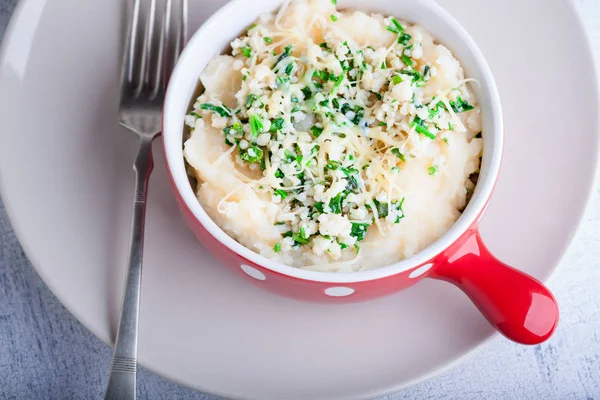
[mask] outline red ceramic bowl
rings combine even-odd
[[[213,15],[194,35],[183,52],[172,76],[165,101],[163,140],[166,160],[173,187],[185,219],[200,241],[219,260],[242,278],[272,292],[303,300],[330,302],[365,301],[399,291],[427,278],[449,281],[465,292],[491,324],[510,339],[523,344],[537,344],[547,339],[555,330],[558,319],[558,307],[552,294],[539,281],[497,260],[484,245],[478,231],[478,223],[491,196],[499,172],[503,142],[502,112],[496,84],[484,58],[471,37],[450,15],[431,0],[344,0],[343,6],[393,15],[422,25],[451,50],[462,63],[467,76],[476,79],[481,85],[473,85],[482,109],[484,149],[481,172],[474,195],[461,217],[445,235],[426,249],[408,259],[379,269],[350,273],[326,273],[301,270],[268,259],[249,250],[230,237],[210,219],[197,200],[187,177],[182,153],[184,118],[200,75],[210,59],[227,48],[230,41],[236,37],[262,13],[275,11],[283,0],[253,0],[250,10],[245,0],[234,0]]]

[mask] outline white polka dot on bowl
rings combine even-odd
[[[263,281],[266,280],[266,277],[262,272],[255,268],[247,265],[241,264],[241,269],[248,275],[253,278],[257,280]]]
[[[354,289],[346,287],[332,287],[325,290],[325,294],[328,296],[333,297],[344,297],[352,295],[355,291]]]

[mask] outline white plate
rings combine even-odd
[[[219,266],[197,242],[182,221],[172,196],[157,142],[156,169],[151,181],[139,347],[140,362],[162,375],[204,391],[236,398],[307,399],[367,398],[392,392],[426,377],[464,356],[492,335],[492,331],[467,299],[449,285],[428,281],[399,294],[373,302],[351,305],[317,305],[282,299],[247,284]],[[117,126],[117,84],[122,0],[84,1],[60,0],[25,0],[20,3],[4,41],[0,69],[0,167],[3,198],[21,242],[43,279],[71,312],[97,336],[108,343],[113,336],[118,317],[130,224],[133,181],[131,167],[136,148],[135,137]],[[540,278],[547,278],[555,267],[576,228],[589,195],[596,164],[598,144],[598,96],[593,61],[583,29],[571,3],[566,0],[509,0],[493,2],[474,0],[445,0],[440,1],[471,33],[487,57],[499,85],[506,117],[506,148],[503,167],[495,195],[483,222],[482,232],[492,251],[504,260]],[[196,27],[224,1],[191,0],[191,27]]]

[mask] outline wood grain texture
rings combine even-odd
[[[388,396],[384,400],[419,399],[600,399],[600,252],[600,186],[597,181],[593,197],[581,228],[557,272],[548,283],[561,303],[562,319],[557,332],[546,344],[533,347],[518,346],[499,338],[452,370],[400,393]],[[76,321],[45,286],[25,256],[14,234],[0,200],[0,399],[99,399],[103,397],[112,351]],[[141,368],[138,375],[138,394],[140,399],[182,399],[217,400],[214,396],[202,394],[167,381]],[[600,53],[600,0],[576,0],[591,37],[599,59]],[[0,0],[0,37],[3,33],[17,0]]]

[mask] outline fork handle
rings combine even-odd
[[[136,185],[135,190],[133,224],[132,228],[126,285],[124,290],[122,310],[116,338],[114,352],[105,400],[134,400],[136,396],[137,339],[138,335],[138,325],[142,269],[146,204],[149,178],[154,165],[152,155],[152,137],[142,137],[138,153],[134,166]]]

